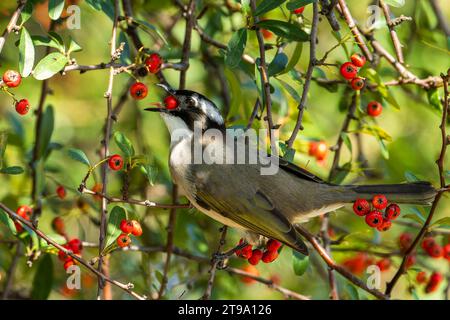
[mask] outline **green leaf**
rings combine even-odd
[[[389,142],[393,141],[392,140],[392,137],[384,130],[380,127],[375,125],[369,125],[365,124],[358,130],[356,131],[358,132],[367,134],[380,138],[381,140],[385,140]]]
[[[0,169],[0,173],[12,175],[16,175],[21,174],[25,171],[24,170],[22,167],[18,166],[11,166],[9,167],[8,167]]]
[[[290,60],[285,69],[282,73],[286,73],[292,70],[297,64],[301,56],[303,47],[303,43],[301,42],[297,42],[296,46]]]
[[[158,27],[143,20],[135,19],[134,18],[134,22],[137,23],[140,28],[146,32],[151,35],[156,34],[164,43],[167,47],[169,44],[169,43],[162,32],[161,31]]]
[[[439,111],[443,110],[442,109],[441,99],[440,99],[438,90],[437,88],[433,88],[427,91],[427,97],[430,104],[433,108]]]
[[[59,19],[63,11],[64,7],[64,0],[49,0],[48,5],[48,9],[49,17],[53,20],[55,20]]]
[[[294,250],[292,250],[293,254],[293,265],[294,271],[297,276],[299,276],[303,275],[306,271],[309,265],[309,257],[298,252]]]
[[[158,172],[158,168],[154,166],[147,164],[140,164],[142,172],[146,177],[149,182],[150,185],[153,186],[157,176]]]
[[[0,131],[0,167],[4,166],[3,165],[3,161],[5,152],[7,145],[8,135],[6,131]]]
[[[46,300],[49,296],[52,288],[53,282],[53,262],[49,254],[45,254],[41,259],[38,264],[36,272],[34,276],[32,289],[31,294],[31,298],[37,300]]]
[[[105,248],[107,248],[112,244],[115,242],[118,237],[122,232],[120,228],[120,224],[123,219],[127,219],[127,215],[125,209],[119,206],[115,206],[111,211],[109,214],[109,217],[107,227],[107,232],[106,243]]]
[[[445,217],[433,222],[429,228],[430,230],[435,228],[444,227],[450,227],[450,217]]]
[[[284,21],[276,20],[263,20],[259,22],[258,21],[257,26],[261,28],[266,29],[272,32],[278,36],[284,38],[288,40],[305,42],[309,40],[309,36],[306,32],[302,30],[298,24],[290,23]]]
[[[256,8],[254,15],[257,16],[263,15],[264,14],[272,10],[281,6],[286,0],[263,0]]]
[[[288,58],[286,54],[282,52],[281,53],[277,53],[273,59],[268,66],[268,76],[270,77],[278,74],[284,71],[288,62]]]
[[[17,233],[16,228],[14,222],[9,216],[8,214],[1,209],[0,210],[0,222],[1,222],[7,226],[13,235],[16,235]]]
[[[341,135],[342,138],[344,143],[350,152],[351,154],[352,152],[352,144],[348,134],[346,132],[342,132]]]
[[[360,299],[358,291],[356,287],[348,283],[345,286],[345,291],[348,295],[351,300],[358,300]]]
[[[33,10],[34,5],[34,1],[30,0],[26,2],[26,4],[21,13],[21,23],[22,25],[31,18]]]
[[[59,50],[60,51],[64,51],[64,47],[65,46],[61,47],[60,43],[53,39],[49,37],[43,36],[34,35],[32,36],[31,36],[34,46],[46,46],[54,48]]]
[[[398,7],[403,7],[405,5],[405,1],[407,0],[385,0],[385,3],[391,6]]]
[[[313,3],[314,3],[318,0],[292,0],[287,3],[286,8],[290,11],[292,11],[296,9],[307,5]]]
[[[247,28],[241,28],[233,34],[228,44],[225,54],[225,62],[228,67],[233,68],[237,67],[240,62],[245,49],[246,44],[247,40]]]
[[[26,28],[22,27],[19,45],[19,71],[23,77],[29,76],[32,70],[34,64],[35,56],[35,50],[32,39],[29,34]]]
[[[82,47],[74,40],[71,37],[70,41],[69,46],[67,53],[68,54],[72,53],[73,52],[77,52],[82,51]]]
[[[85,153],[81,150],[73,148],[72,148],[68,150],[68,156],[72,158],[74,160],[82,163],[90,167],[91,165]]]
[[[297,103],[300,103],[301,98],[300,96],[295,89],[291,85],[284,81],[277,78],[275,78],[283,87],[289,94]]]
[[[389,159],[389,152],[386,145],[383,140],[379,138],[380,139],[377,139],[379,143],[380,147],[381,154],[385,159]]]
[[[37,80],[43,80],[47,79],[51,77],[55,74],[63,69],[68,62],[68,58],[64,55],[58,52],[53,52],[48,55],[41,60],[36,66],[33,75]]]
[[[52,134],[54,129],[54,112],[53,108],[50,104],[45,110],[42,116],[42,123],[39,134],[38,139],[39,137],[39,142],[38,159],[39,159],[45,155],[49,144],[51,139]]]
[[[124,135],[120,132],[118,132],[118,131],[114,133],[114,139],[117,145],[121,150],[128,158],[133,156],[135,153],[134,149],[129,139]]]
[[[410,182],[416,182],[421,180],[413,173],[409,171],[405,171],[404,175],[407,181]]]

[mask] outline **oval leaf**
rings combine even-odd
[[[135,152],[133,147],[129,139],[124,135],[120,132],[115,132],[114,135],[114,139],[117,145],[121,150],[127,157],[131,157],[133,156]]]
[[[306,271],[308,267],[309,263],[309,257],[298,252],[293,250],[293,265],[294,271],[297,276],[299,276],[303,275]]]
[[[228,67],[233,68],[238,66],[245,48],[247,40],[247,28],[241,28],[233,34],[228,44],[227,49],[225,55],[225,62]]]
[[[307,5],[313,3],[314,3],[318,0],[292,0],[287,3],[286,8],[291,11],[292,11],[296,9]]]
[[[58,52],[53,52],[48,55],[41,60],[37,65],[34,71],[33,76],[38,80],[44,80],[49,78],[64,68],[68,61],[68,58],[64,55]]]
[[[22,167],[18,166],[12,166],[8,167],[0,169],[0,173],[14,175],[21,174],[25,171],[24,170]]]
[[[81,150],[73,148],[72,148],[68,150],[68,155],[74,160],[82,163],[90,167],[91,166],[89,161],[85,153]]]
[[[119,206],[115,206],[111,211],[109,215],[108,223],[107,228],[107,236],[105,248],[108,248],[117,238],[122,232],[120,228],[120,224],[122,220],[127,218],[125,209]]]
[[[32,70],[34,64],[35,56],[35,51],[32,39],[29,34],[26,28],[22,27],[19,45],[19,71],[23,77],[29,76]]]
[[[259,16],[272,10],[282,5],[286,0],[263,0],[257,7],[254,14],[255,16]]]
[[[63,11],[64,7],[64,0],[49,0],[48,4],[48,8],[49,16],[52,20],[56,20],[59,19]]]
[[[309,40],[309,36],[306,32],[302,30],[298,24],[289,23],[284,21],[274,20],[263,20],[257,23],[258,27],[271,31],[278,36],[284,38],[288,40],[305,42]]]
[[[32,299],[41,300],[46,300],[49,296],[52,288],[53,280],[53,263],[50,254],[45,254],[39,263],[33,280],[33,287],[31,293]]]

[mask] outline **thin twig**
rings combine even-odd
[[[19,260],[23,253],[23,243],[19,242],[16,245],[16,251],[14,255],[6,275],[6,282],[1,297],[2,300],[7,300],[10,292],[11,291],[14,279],[14,275],[18,265]]]
[[[0,38],[0,54],[2,51],[7,38],[12,31],[16,28],[17,28],[17,23],[19,16],[20,18],[21,13],[27,2],[27,0],[21,0],[17,1],[18,5],[16,10],[14,12],[8,24],[3,32],[1,37]]]
[[[286,142],[289,149],[292,148],[294,142],[300,130],[303,130],[303,126],[302,123],[304,111],[307,102],[307,98],[311,82],[313,72],[316,61],[316,45],[319,19],[318,6],[316,1],[313,5],[313,18],[311,31],[310,48],[310,58],[308,68],[305,76],[305,80],[301,99],[297,109],[298,109],[298,114],[295,126],[290,137]]]
[[[446,37],[450,37],[450,28],[448,24],[447,25],[448,18],[444,16],[444,11],[441,9],[437,0],[430,0],[430,3],[432,7],[438,21],[439,26],[443,31],[445,33]]]
[[[104,96],[105,96],[107,103],[107,111],[105,131],[102,143],[103,143],[103,157],[107,157],[109,154],[109,142],[111,134],[113,121],[112,116],[113,112],[112,105],[112,92],[113,88],[115,71],[113,66],[111,65],[107,90]],[[99,248],[99,256],[104,248],[105,243],[107,220],[107,199],[102,198],[100,213]],[[114,18],[110,43],[110,51],[111,59],[115,61],[114,57],[117,55],[116,48],[116,44],[119,10],[119,0],[114,0]],[[107,194],[107,165],[105,162],[101,168],[102,193]],[[97,299],[101,299],[104,286],[103,278],[99,278]],[[98,271],[103,273],[103,260],[101,256],[98,265]]]
[[[446,131],[446,126],[448,118],[449,100],[449,91],[448,86],[450,75],[450,68],[446,75],[442,74],[441,75],[444,87],[444,104],[440,126],[441,138],[442,141],[441,148],[438,160],[436,161],[438,168],[441,190],[439,190],[433,202],[427,218],[419,232],[410,247],[406,250],[401,264],[391,281],[387,284],[385,294],[389,296],[391,295],[392,291],[400,278],[406,270],[407,261],[413,253],[421,240],[427,232],[442,196],[447,190],[445,182],[445,173],[444,166],[445,156],[448,144],[448,139]]]
[[[404,64],[404,60],[402,48],[402,45],[395,30],[395,26],[393,24],[391,19],[389,6],[386,4],[384,0],[379,0],[379,5],[382,10],[386,20],[387,25],[389,29],[391,38],[393,43],[397,58],[399,62],[399,63]]]

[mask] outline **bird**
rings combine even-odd
[[[431,183],[424,181],[394,184],[356,185],[338,185],[327,182],[306,170],[282,158],[258,151],[263,160],[255,164],[247,160],[242,163],[228,163],[224,161],[226,152],[234,149],[238,140],[235,136],[230,142],[223,138],[217,138],[219,133],[226,137],[226,128],[224,119],[218,107],[209,99],[200,93],[189,90],[175,90],[164,84],[157,84],[166,91],[171,100],[170,108],[161,107],[152,107],[144,110],[159,113],[164,121],[171,137],[169,159],[169,168],[173,181],[196,209],[223,224],[240,230],[244,234],[247,243],[253,243],[262,237],[277,240],[281,242],[304,255],[308,255],[308,249],[295,226],[317,216],[334,211],[360,198],[368,199],[378,194],[384,194],[391,202],[422,205],[430,205],[436,194],[436,190]],[[272,174],[261,174],[264,164],[273,159],[277,160],[278,170]],[[195,150],[205,151],[213,149],[216,154],[200,161],[194,160]],[[247,142],[246,155],[256,149]],[[235,154],[232,159],[237,160]]]

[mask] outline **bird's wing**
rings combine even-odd
[[[280,210],[276,208],[270,198],[260,190],[253,187],[240,180],[234,180],[229,177],[241,177],[242,175],[238,172],[231,173],[227,171],[237,167],[229,166],[224,170],[220,171],[214,170],[217,174],[213,176],[209,175],[207,183],[196,183],[197,186],[195,196],[199,205],[206,209],[212,210],[250,230],[261,235],[278,240],[305,254],[308,252],[306,246],[290,222]],[[222,187],[226,183],[226,188]]]
[[[315,182],[320,183],[326,184],[328,182],[326,182],[317,176],[308,171],[307,170],[297,166],[294,164],[280,157],[279,160],[279,167],[285,171],[286,171],[295,175],[302,179],[303,179]]]

